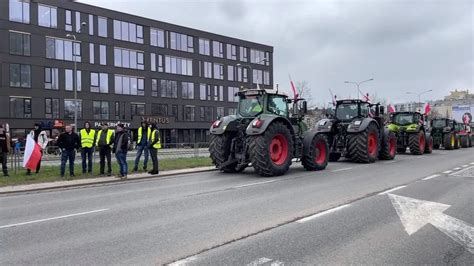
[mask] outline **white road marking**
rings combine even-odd
[[[84,212],[72,214],[60,216],[48,218],[36,220],[25,222],[13,224],[6,225],[0,226],[0,229],[13,227],[30,224],[48,221],[54,220],[67,218],[77,216],[95,213],[101,212],[109,210],[110,209],[100,209],[96,210]]]
[[[462,167],[464,168],[470,166],[468,165],[463,165]]]
[[[169,266],[183,266],[190,262],[191,262],[197,259],[197,256],[193,256],[189,257],[185,259],[177,261],[173,263],[169,264]]]
[[[460,170],[462,168],[460,167],[455,167],[457,168],[453,168],[453,170]]]
[[[246,265],[249,266],[256,266],[264,264],[273,260],[268,258],[262,257],[264,258],[260,258]]]
[[[445,171],[442,173],[447,174],[454,172],[451,170],[447,170],[449,171]]]
[[[386,164],[389,164],[394,163],[402,161],[400,160],[396,159],[398,160],[392,160],[384,162],[382,163]]]
[[[471,162],[473,163],[469,163],[472,165],[474,165],[474,162]]]
[[[430,176],[429,176],[422,179],[423,180],[425,181],[433,178],[441,176],[439,174],[435,174]]]
[[[380,193],[377,195],[383,195],[391,192],[394,191],[398,190],[407,186],[405,185],[401,186],[400,186],[387,190]]]
[[[330,209],[316,214],[303,218],[296,221],[298,223],[304,223],[309,221],[327,214],[332,213],[339,210],[347,207],[351,205],[349,204],[345,204],[347,205],[343,205]]]
[[[474,166],[470,166],[470,167],[465,168],[459,171],[451,173],[451,174],[448,175],[450,176],[457,175],[461,173],[469,170],[473,168],[474,168]]]
[[[405,197],[392,194],[388,194],[389,197],[408,235],[412,235],[427,224],[429,223],[451,238],[453,240],[466,248],[470,253],[474,254],[474,227],[471,225],[463,221],[442,213],[451,206],[449,205]]]
[[[235,189],[236,188],[240,188],[252,186],[264,184],[275,182],[277,180],[271,180],[267,181],[259,182],[247,184],[236,186],[232,187]]]
[[[344,168],[333,170],[332,171],[332,172],[336,172],[345,171],[353,169],[352,167],[347,167],[349,168]]]
[[[273,261],[270,266],[280,266],[284,265],[284,263],[280,261],[276,260],[277,261]]]

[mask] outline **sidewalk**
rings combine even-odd
[[[129,180],[136,180],[154,178],[158,178],[177,175],[183,174],[187,174],[211,171],[217,170],[214,166],[211,167],[199,167],[186,169],[163,171],[161,171],[159,175],[152,175],[145,173],[129,174],[127,180],[122,180],[118,178],[113,176],[109,177],[101,177],[80,179],[72,180],[68,181],[68,180],[44,183],[31,184],[25,185],[18,185],[12,186],[0,187],[0,194],[5,194],[10,193],[35,191],[52,189],[73,187],[80,186],[96,184],[100,184],[118,182],[125,182]]]

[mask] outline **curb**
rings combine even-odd
[[[17,193],[32,192],[38,192],[42,191],[59,189],[79,187],[83,187],[93,185],[98,185],[112,183],[126,182],[138,180],[142,180],[174,176],[208,172],[216,171],[219,170],[213,167],[209,167],[209,169],[201,169],[196,171],[190,172],[184,172],[166,173],[158,175],[151,175],[138,177],[130,178],[126,180],[122,180],[114,177],[113,180],[94,181],[77,184],[67,184],[55,186],[37,188],[27,189],[22,189],[7,191],[0,191],[0,195],[4,195]],[[71,180],[71,182],[79,180],[88,180],[86,179],[78,179],[74,180]],[[56,182],[50,182],[50,184],[54,184]],[[48,184],[46,183],[36,183],[39,184]]]

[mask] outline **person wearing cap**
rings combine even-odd
[[[153,169],[149,172],[147,173],[154,175],[159,174],[159,166],[157,154],[157,150],[161,148],[161,143],[160,134],[158,129],[156,123],[152,123],[151,126],[152,133],[151,134],[148,145],[153,165]]]
[[[82,173],[85,174],[86,172],[91,173],[92,173],[92,160],[96,131],[93,129],[91,129],[90,123],[91,122],[87,121],[84,124],[84,128],[80,130],[81,149],[82,167]]]
[[[150,138],[151,130],[151,129],[146,121],[142,121],[141,126],[138,130],[137,147],[137,152],[135,160],[135,162],[133,170],[134,172],[138,171],[139,162],[142,154],[144,151],[144,155],[143,170],[145,171],[147,170],[147,166],[149,153],[148,146],[148,139]]]
[[[119,123],[116,128],[116,132],[114,140],[113,153],[115,153],[116,158],[119,165],[120,172],[118,176],[122,179],[127,179],[128,169],[127,157],[128,147],[129,138],[127,133],[125,132],[123,124]]]
[[[60,135],[57,142],[58,147],[61,149],[61,159],[60,174],[61,178],[64,178],[66,162],[69,161],[69,168],[70,178],[74,177],[74,163],[76,154],[76,150],[80,147],[80,139],[78,135],[72,130],[72,125],[67,125],[65,128],[65,132]]]
[[[29,133],[36,143],[39,144],[41,151],[41,158],[38,163],[36,169],[36,173],[39,173],[41,167],[41,163],[43,152],[43,151],[46,147],[48,143],[48,137],[45,131],[42,130],[42,127],[40,123],[35,123],[34,125],[34,129]],[[27,175],[31,175],[31,171],[29,168],[27,171]]]
[[[111,176],[111,146],[113,143],[113,130],[109,129],[107,123],[102,123],[102,129],[99,130],[97,134],[96,141],[96,145],[99,149],[100,165],[100,175],[104,175],[105,167],[105,161],[107,158],[107,176]]]
[[[0,124],[0,163],[2,164],[2,168],[3,174],[5,177],[9,177],[8,170],[7,159],[9,151],[10,151],[10,136],[8,131],[8,127],[9,126]]]

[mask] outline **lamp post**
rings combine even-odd
[[[429,90],[423,91],[419,93],[415,92],[406,92],[406,94],[418,95],[416,96],[418,96],[418,105],[420,105],[420,109],[422,107],[421,104],[421,95],[422,95],[429,92],[434,91],[431,89]]]
[[[249,78],[250,89],[252,87],[253,71],[253,70],[252,66],[248,64],[243,64],[239,63],[235,65],[238,67],[245,67],[249,69],[250,69],[252,79],[251,80],[249,76],[248,78]],[[260,63],[268,61],[267,60],[267,58],[265,58],[263,59],[256,63],[256,64],[260,64]],[[257,78],[257,85],[259,85],[258,75]]]
[[[357,87],[357,93],[358,97],[356,98],[360,99],[360,88],[359,90],[360,84],[367,82],[372,81],[375,79],[371,78],[370,79],[358,82],[352,81],[344,81],[344,83],[351,84],[355,84]]]

